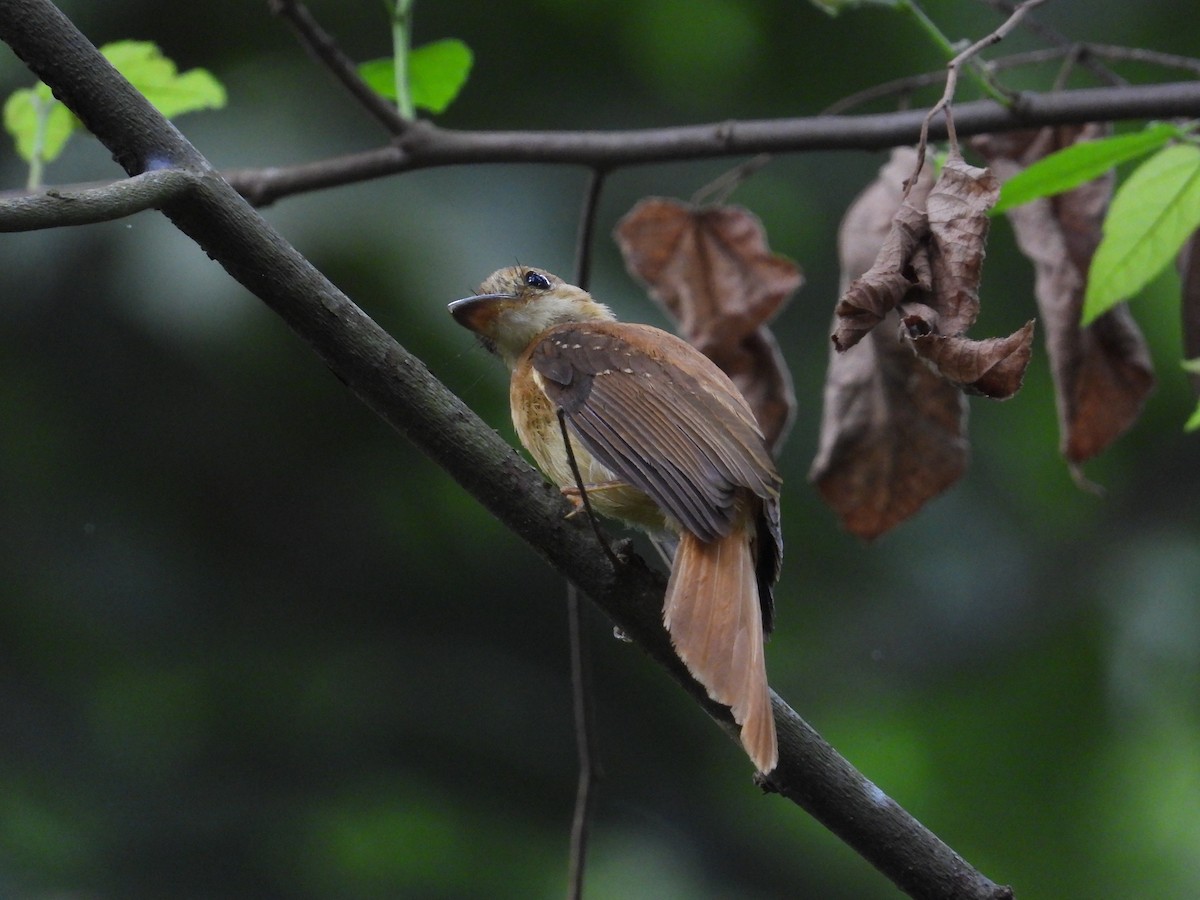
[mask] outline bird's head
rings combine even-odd
[[[514,266],[497,270],[481,284],[476,295],[449,303],[449,311],[458,323],[476,333],[489,350],[498,354],[511,366],[534,339],[548,328],[562,324],[615,318],[607,306],[597,302],[583,289],[566,283],[548,271],[524,266]]]

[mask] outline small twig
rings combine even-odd
[[[0,195],[0,233],[28,231],[71,225],[82,225],[115,220],[152,208],[159,208],[189,191],[196,184],[197,176],[189,170],[172,168],[152,171],[100,186],[73,188],[53,188],[29,194]]]
[[[725,203],[734,190],[769,163],[772,158],[772,154],[758,154],[729,170],[696,191],[691,198],[693,205],[703,205],[707,203],[718,205]]]
[[[923,120],[917,150],[917,160],[913,174],[904,184],[904,194],[905,198],[924,166],[930,122],[939,111],[944,113],[948,139],[952,153],[960,153],[950,108],[957,86],[958,75],[962,65],[983,50],[999,42],[1013,30],[1030,10],[1042,4],[1046,0],[1023,0],[1006,21],[989,34],[956,55],[947,65],[946,86],[941,98],[929,111]]]
[[[925,12],[917,0],[901,0],[896,6],[898,11],[909,15],[915,23],[938,47],[947,57],[955,57],[962,43],[951,41]],[[989,74],[980,67],[973,67],[969,70],[972,77],[976,80],[984,94],[999,103],[1009,106],[1011,99],[1007,93],[994,83]]]
[[[331,35],[322,28],[303,3],[292,0],[267,0],[270,11],[288,22],[302,45],[314,59],[326,67],[362,106],[393,135],[402,135],[408,128],[410,123],[400,115],[395,107],[362,80],[353,61],[343,53]]]
[[[592,167],[589,177],[580,213],[576,243],[574,284],[587,291],[590,278],[592,241],[594,234],[599,202],[607,170],[599,167]]]
[[[1068,48],[1074,43],[1062,33],[1030,16],[1023,22],[1025,29],[1048,43],[1060,48]],[[1080,56],[1081,65],[1094,77],[1103,83],[1114,86],[1126,83],[1123,79],[1113,73],[1106,67],[1092,61],[1088,56]],[[1010,0],[979,0],[985,5],[999,12],[1010,15],[1016,12],[1016,5]]]
[[[1076,59],[1082,67],[1095,74],[1095,69],[1087,64],[1090,59],[1098,58],[1113,62],[1135,62],[1189,72],[1200,76],[1200,59],[1138,48],[1113,45],[1082,43],[1065,43],[1058,46],[1014,54],[988,61],[987,68],[992,71],[1000,71],[1058,61],[1067,58]],[[945,77],[945,69],[887,81],[843,97],[824,109],[820,115],[839,115],[872,101],[894,97],[903,97],[923,88],[942,83]],[[1127,84],[1126,80],[1100,66],[1105,82],[1114,85]]]
[[[592,788],[599,781],[600,773],[595,744],[592,712],[590,675],[584,645],[579,594],[577,587],[568,581],[567,609],[570,644],[575,732],[579,769],[571,835],[568,883],[568,897],[572,900],[582,899],[587,855]]]
[[[614,568],[620,568],[620,563],[604,535],[593,509],[584,484],[571,444],[564,410],[558,409],[557,414],[569,464],[579,492],[582,505],[597,538],[603,550]]]

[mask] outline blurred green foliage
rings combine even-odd
[[[94,227],[3,236],[0,254],[0,897],[561,897],[575,776],[562,583],[442,473],[363,409],[280,323],[156,213]],[[764,219],[774,249],[800,261],[809,281],[775,326],[798,387],[800,415],[784,456],[787,557],[769,663],[775,687],[855,764],[986,873],[1028,899],[1200,895],[1200,651],[1197,438],[1179,433],[1191,400],[1181,371],[1174,274],[1159,277],[1134,305],[1160,363],[1161,385],[1140,425],[1086,471],[1109,489],[1103,500],[1075,489],[1060,459],[1044,355],[1013,402],[972,402],[973,463],[965,481],[895,532],[867,547],[843,535],[804,480],[815,447],[829,318],[837,288],[835,235],[841,211],[877,170],[882,154],[822,153],[780,158],[735,195]],[[455,33],[476,52],[472,83],[441,121],[468,128],[597,128],[811,114],[851,91],[943,63],[909,24],[884,8],[829,16],[792,0],[613,3],[517,0],[500,8],[418,3],[415,40]],[[587,615],[605,779],[599,787],[589,897],[895,897],[892,886],[797,808],[755,792],[744,757],[638,651],[612,639],[606,621]],[[278,229],[503,434],[510,436],[504,372],[447,317],[444,305],[514,258],[568,273],[584,173],[559,167],[489,166],[435,170],[286,200],[264,212]],[[198,7],[78,0],[61,4],[92,40],[152,39],[184,69],[203,65],[229,88],[227,108],[183,122],[187,135],[220,167],[282,165],[375,146],[387,140],[259,4],[227,0]],[[593,288],[626,319],[663,321],[626,275],[605,232],[642,195],[689,196],[730,163],[642,166],[610,176],[603,199]],[[1190,3],[1099,4],[1062,0],[1037,14],[1072,37],[1197,55]],[[997,220],[984,273],[982,331],[1001,333],[1032,315],[1032,273]],[[357,60],[386,54],[390,37],[378,5],[312,0],[312,10]],[[54,168],[56,181],[94,180],[119,174],[96,141],[75,141]],[[982,4],[927,4],[951,36],[980,36],[998,21]],[[0,92],[29,84],[29,72],[0,51]],[[20,159],[0,153],[0,180],[16,188],[24,178]],[[1034,45],[1016,34],[994,53]]]

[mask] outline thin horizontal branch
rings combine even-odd
[[[882,114],[737,121],[651,129],[603,131],[472,131],[441,129],[427,122],[416,123],[409,133],[393,145],[297,166],[227,172],[226,179],[254,205],[265,205],[290,195],[418,169],[441,166],[490,163],[566,163],[606,169],[649,163],[771,153],[789,153],[841,150],[879,150],[918,142],[925,111],[917,110]],[[1045,94],[1025,93],[1012,109],[988,100],[954,106],[954,119],[960,137],[1056,124],[1200,116],[1200,85],[1200,81],[1080,89]],[[946,137],[945,118],[939,117],[930,122],[930,139],[940,140]]]
[[[727,709],[711,702],[675,656],[660,620],[664,580],[633,558],[613,567],[580,522],[563,520],[570,505],[458,399],[267,224],[211,167],[208,161],[143,99],[48,0],[0,0],[0,36],[113,153],[131,176],[166,161],[188,172],[193,187],[164,205],[163,212],[236,279],[277,313],[355,395],[410,440],[601,607],[629,637],[657,661],[735,740],[737,732]],[[805,808],[908,893],[921,898],[1005,898],[1012,892],[991,882],[861,775],[779,698],[773,699],[780,740],[780,761],[767,786]]]
[[[147,209],[160,208],[194,187],[196,179],[192,173],[178,169],[159,169],[97,187],[53,188],[29,194],[0,195],[0,232],[16,232],[97,223],[126,217]]]

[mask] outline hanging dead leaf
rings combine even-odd
[[[943,166],[939,177],[929,194],[926,206],[930,236],[930,255],[934,288],[934,307],[939,311],[939,333],[949,336],[964,334],[977,319],[979,308],[978,291],[981,279],[989,221],[987,213],[999,197],[1000,183],[989,170],[969,165],[956,153],[952,153]]]
[[[915,147],[897,147],[892,150],[888,161],[881,167],[875,180],[862,191],[844,214],[838,233],[838,251],[842,274],[841,292],[845,292],[850,282],[873,267],[890,232],[903,196],[902,184],[912,173],[917,157]],[[933,183],[932,169],[926,166],[922,170],[907,198],[912,207],[922,210]]]
[[[849,354],[832,353],[825,385],[819,449],[808,476],[848,531],[864,539],[874,539],[917,512],[927,502],[955,483],[965,473],[969,451],[966,433],[967,406],[962,392],[939,376],[895,338],[895,330],[886,324],[874,330]],[[894,311],[888,318],[896,322]]]
[[[1061,453],[1074,464],[1100,453],[1134,423],[1155,383],[1147,344],[1124,303],[1082,328],[1080,322],[1088,268],[1101,236],[1101,226],[1112,191],[1112,173],[1055,197],[1039,199],[1006,211],[1021,251],[1034,263],[1036,300],[1044,324],[1059,417]],[[1092,124],[980,137],[972,142],[1001,179],[1006,180],[1039,158],[1075,142],[1095,139],[1107,133],[1107,127]]]
[[[750,406],[773,452],[784,442],[792,424],[796,403],[791,375],[773,334],[765,326],[757,329],[737,344],[727,343],[711,355],[714,362],[729,375]]]
[[[1189,360],[1200,357],[1200,232],[1195,232],[1185,244],[1180,254],[1178,264],[1180,273],[1182,298],[1181,309],[1183,321],[1183,357]],[[1200,395],[1200,374],[1190,374],[1190,379],[1194,392]]]
[[[797,265],[770,251],[760,222],[751,212],[736,206],[701,207],[665,198],[649,198],[638,203],[618,224],[614,233],[628,270],[646,284],[650,293],[678,323],[681,334],[724,369],[743,391],[773,449],[782,442],[792,418],[795,402],[790,376],[766,325],[804,280]]]
[[[905,294],[919,285],[917,273],[910,261],[927,234],[928,226],[924,211],[905,201],[896,213],[888,233],[872,267],[846,288],[835,309],[835,328],[832,338],[835,348],[842,353],[856,344],[904,299]]]
[[[906,310],[901,319],[903,333],[919,357],[929,363],[939,375],[967,392],[999,399],[1008,399],[1020,389],[1031,356],[1034,325],[1032,320],[1008,337],[974,340],[961,335],[943,335],[935,333],[921,315]]]
[[[961,477],[967,465],[966,404],[962,392],[932,371],[897,339],[897,314],[884,310],[880,318],[890,320],[883,327],[843,333],[857,348],[844,354],[831,346],[825,385],[819,449],[808,475],[848,531],[867,540],[878,536],[907,518]],[[886,280],[889,264],[897,274],[903,266],[910,272],[900,276],[906,286],[893,303],[907,295],[910,303],[931,287],[931,270],[924,246],[920,245],[901,263],[893,250],[879,249],[896,231],[893,225],[902,196],[902,183],[912,172],[917,158],[914,148],[896,148],[874,182],[864,190],[843,216],[838,242],[844,297],[852,279],[869,268]],[[919,212],[933,183],[927,167],[909,192],[909,208]],[[835,312],[834,327],[840,332],[845,322]]]
[[[646,283],[651,293],[679,323],[681,332],[701,350],[745,337],[772,318],[804,280],[799,268],[789,259],[770,253],[760,221],[749,211],[735,206],[699,207],[664,198],[649,198],[638,203],[617,225],[615,235],[629,271]]]

